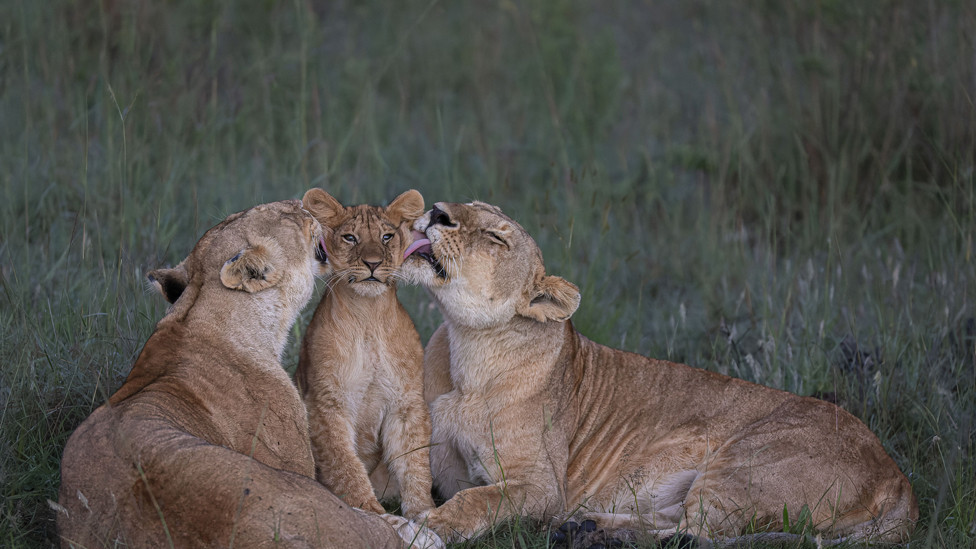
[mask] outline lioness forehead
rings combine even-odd
[[[475,201],[464,205],[473,209],[480,213],[486,213],[491,215],[500,217],[506,221],[514,223],[516,222],[503,212],[501,208],[497,206],[479,201]]]
[[[490,204],[479,201],[473,201],[464,205],[480,210],[485,211],[499,215],[509,219],[503,212],[500,207]]]
[[[543,262],[542,253],[532,236],[516,221],[503,212],[498,206],[478,201],[468,203],[452,205],[458,207],[454,208],[448,207],[452,214],[460,215],[459,220],[462,225],[466,225],[468,229],[476,231],[488,227],[504,227],[512,235],[520,250],[524,252],[531,250],[532,255],[539,263]]]
[[[498,218],[498,220],[512,225],[522,232],[525,232],[521,225],[502,211],[500,207],[490,204],[478,201],[459,205],[464,208],[474,210],[471,213],[482,219],[489,218]]]

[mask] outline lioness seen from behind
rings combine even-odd
[[[404,539],[413,539],[416,528],[401,517],[379,517],[351,508],[316,482],[305,407],[280,361],[292,323],[311,296],[315,278],[327,269],[320,224],[295,200],[262,205],[233,215],[208,231],[178,267],[154,270],[149,277],[172,305],[142,350],[124,384],[74,431],[63,452],[58,524],[62,547],[401,547],[402,540],[387,523],[393,524]]]
[[[661,538],[681,533],[722,541],[761,531],[783,532],[783,516],[798,517],[805,506],[813,527],[827,537],[890,542],[907,541],[919,513],[910,484],[872,432],[856,418],[835,405],[694,368],[621,351],[592,342],[575,331],[569,319],[581,301],[577,287],[562,278],[546,274],[540,250],[524,229],[494,206],[477,202],[469,204],[438,204],[414,225],[421,233],[402,269],[403,275],[427,287],[445,318],[425,350],[425,397],[430,404],[433,427],[431,458],[435,486],[448,501],[427,515],[428,525],[451,541],[475,536],[500,519],[517,514],[540,518],[575,516],[593,520],[613,537],[624,538],[642,531]]]

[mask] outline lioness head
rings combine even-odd
[[[314,188],[306,192],[303,202],[309,210],[326,228],[325,240],[330,263],[333,268],[332,280],[337,284],[348,284],[357,294],[368,297],[380,295],[395,285],[397,271],[403,261],[404,251],[411,244],[410,225],[423,214],[424,202],[420,193],[415,190],[406,191],[395,199],[385,208],[366,205],[345,207],[322,189]]]
[[[149,282],[171,303],[175,304],[192,290],[194,294],[210,280],[226,289],[255,293],[274,287],[282,288],[287,298],[301,306],[309,300],[314,286],[314,277],[326,274],[328,269],[322,226],[296,199],[260,205],[231,215],[205,233],[188,257],[175,267],[157,269],[148,273]]]
[[[439,302],[445,315],[454,321],[471,327],[482,328],[503,324],[518,316],[541,322],[566,320],[574,313],[580,302],[580,293],[576,286],[560,277],[546,275],[541,252],[536,243],[521,226],[495,206],[480,202],[470,204],[438,203],[414,224],[415,241],[406,251],[408,258],[401,269],[404,277],[427,287]]]

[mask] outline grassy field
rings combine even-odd
[[[68,434],[121,383],[165,306],[144,281],[147,270],[181,260],[204,231],[228,214],[261,202],[300,197],[307,188],[320,185],[346,203],[383,203],[407,188],[418,188],[429,202],[479,199],[498,204],[537,237],[550,270],[580,285],[584,299],[574,318],[578,329],[600,343],[687,363],[803,394],[834,399],[868,424],[913,483],[922,510],[912,547],[971,548],[976,542],[976,183],[976,4],[971,2],[702,0],[643,2],[524,1],[472,2],[198,2],[6,0],[0,3],[0,523],[0,547],[50,547],[57,539],[47,499],[57,499],[60,455]],[[546,546],[536,526],[516,523],[500,527],[473,547]],[[422,290],[403,288],[400,294],[425,339],[440,321]],[[285,364],[293,368],[307,315],[296,326]]]

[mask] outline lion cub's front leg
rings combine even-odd
[[[369,511],[382,514],[385,510],[376,498],[365,466],[357,454],[353,437],[351,433],[351,421],[337,408],[325,405],[316,400],[308,401],[309,414],[316,420],[310,423],[310,431],[316,467],[316,476],[317,480],[350,505]]]
[[[424,511],[434,507],[431,491],[432,480],[430,469],[429,446],[431,430],[428,410],[419,393],[415,391],[405,395],[403,400],[397,403],[397,408],[389,411],[384,418],[381,431],[383,442],[383,459],[400,488],[401,510],[404,516],[413,517]]]

